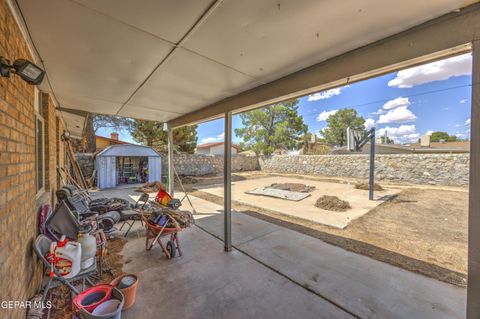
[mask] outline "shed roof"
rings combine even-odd
[[[97,155],[97,157],[106,156],[120,157],[125,156],[133,157],[137,156],[140,157],[161,157],[158,153],[150,147],[139,145],[127,144],[125,145],[112,145],[106,148]]]

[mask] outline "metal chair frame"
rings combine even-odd
[[[53,266],[54,277],[49,277],[44,289],[42,297],[42,301],[45,301],[49,290],[52,288],[56,287],[60,284],[65,284],[74,294],[78,295],[79,291],[74,287],[72,283],[79,280],[82,280],[82,290],[86,289],[85,288],[85,281],[89,283],[92,287],[94,284],[89,277],[97,273],[96,259],[94,263],[90,268],[83,270],[78,274],[72,278],[66,278],[62,277],[58,269]],[[46,273],[50,271],[51,265],[49,261],[44,257],[49,251],[50,243],[52,242],[47,236],[40,234],[36,239],[34,245],[34,250],[37,256],[43,264]]]

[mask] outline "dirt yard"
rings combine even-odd
[[[352,222],[344,229],[338,229],[251,205],[234,201],[233,208],[237,211],[301,232],[346,249],[437,279],[460,286],[466,286],[467,258],[467,216],[468,194],[465,190],[448,190],[436,188],[426,188],[404,187],[401,192]],[[221,197],[201,191],[195,191],[192,195],[220,204],[224,203]],[[343,181],[333,180],[328,180],[334,183]]]

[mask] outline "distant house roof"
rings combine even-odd
[[[95,139],[96,138],[110,142],[112,144],[133,144],[127,142],[118,140],[113,138],[97,135],[95,135]]]
[[[404,144],[406,145],[398,144],[375,144],[376,152],[379,154],[400,154],[413,153],[417,154],[426,153],[468,153],[470,150],[470,141],[459,141],[457,142],[432,142],[429,147],[422,147],[420,143]],[[331,151],[332,154],[350,154],[346,147],[336,148]],[[362,150],[363,153],[368,153],[370,149],[370,143],[367,143]]]
[[[436,150],[452,150],[469,152],[470,148],[470,142],[468,141],[456,141],[452,142],[431,142],[429,147],[421,147],[420,143],[414,143],[407,145],[411,148],[415,150],[433,149]]]
[[[205,149],[217,146],[222,145],[225,143],[223,142],[211,142],[213,143],[208,143],[197,145],[197,149]],[[232,147],[238,150],[239,148],[239,146],[234,144],[232,144]]]
[[[110,156],[117,157],[115,156],[137,157],[159,157],[160,155],[154,150],[150,147],[139,145],[131,144],[127,143],[127,145],[112,145],[107,147],[99,153],[98,153],[97,157],[106,156]]]
[[[116,139],[106,137],[97,135],[94,136],[98,139],[100,139],[105,140],[111,143],[112,144],[132,144],[130,143]]]

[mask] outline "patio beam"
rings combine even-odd
[[[232,249],[232,234],[231,223],[232,219],[231,214],[231,161],[232,157],[231,153],[232,141],[232,112],[226,112],[224,116],[225,125],[224,134],[224,201],[224,248],[226,252],[230,252]]]
[[[324,61],[276,80],[214,103],[192,112],[179,117],[171,121],[172,128],[179,127],[217,118],[221,118],[225,112],[230,111],[236,113],[264,106],[284,100],[294,98],[315,92],[377,76],[411,66],[469,51],[471,43],[480,32],[480,4],[474,4],[456,12],[450,13],[389,37]]]
[[[469,196],[468,231],[468,274],[467,297],[467,319],[480,318],[480,222],[480,196],[477,195],[480,193],[480,38],[473,42],[472,51],[473,58],[472,67],[472,83],[471,116],[470,169]]]
[[[169,124],[167,129],[168,149],[168,193],[172,196],[174,196],[174,169],[173,148],[173,130]]]

